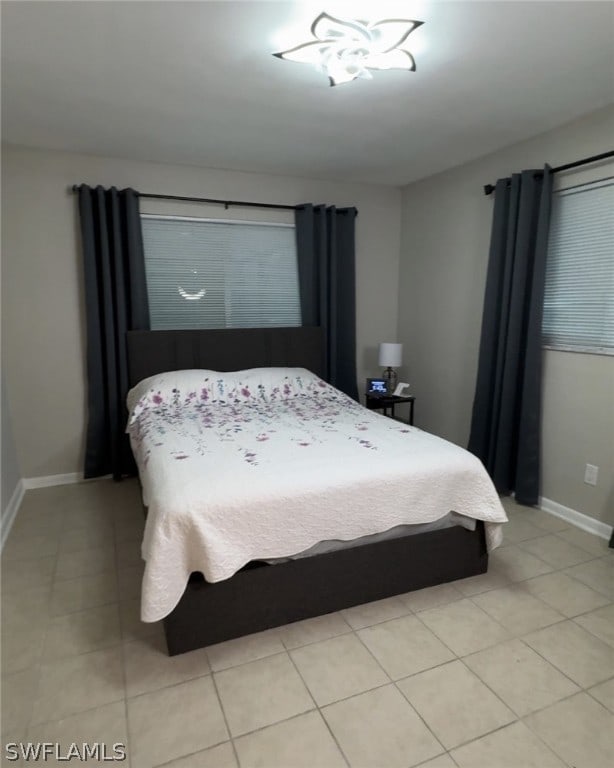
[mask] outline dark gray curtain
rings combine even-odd
[[[149,329],[149,313],[138,195],[133,189],[118,190],[80,185],[78,194],[84,266],[87,337],[88,419],[84,474],[87,479],[111,473],[115,479],[134,472],[134,463],[125,431],[127,416],[125,401],[128,388],[126,330]]]
[[[356,313],[355,286],[355,228],[356,208],[336,208],[332,206],[306,204],[297,208],[295,216],[302,322],[305,326],[321,326],[324,332],[325,354],[325,378],[334,386],[357,400],[355,320]]]
[[[543,171],[528,170],[497,181],[483,315],[478,372],[468,449],[482,460],[498,491],[503,494],[514,492],[518,503],[529,505],[538,504],[540,481],[541,391],[542,360],[541,333],[546,261],[553,174],[547,165]]]

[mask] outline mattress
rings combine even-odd
[[[400,525],[383,532],[364,536],[347,541],[337,539],[322,541],[303,551],[284,558],[271,558],[264,561],[272,565],[336,551],[412,535],[422,534],[455,526],[460,526],[473,532],[476,527],[475,519],[451,512],[439,519],[429,523],[406,525]]]
[[[256,369],[227,375],[209,371],[174,372],[143,381],[129,394],[129,435],[139,470],[148,513],[141,553],[146,562],[142,592],[141,614],[143,621],[157,621],[171,612],[181,597],[191,572],[200,571],[210,583],[229,578],[249,561],[286,558],[328,540],[348,541],[385,532],[401,525],[434,523],[452,512],[484,522],[488,549],[500,544],[502,523],[507,519],[496,492],[480,461],[468,452],[440,438],[368,410],[308,372],[300,369]]]

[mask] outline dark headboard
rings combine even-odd
[[[318,327],[299,327],[295,328],[271,328],[188,330],[128,331],[127,336],[129,367],[129,382],[131,387],[143,379],[165,371],[201,368],[222,371],[230,371],[258,367],[303,367],[322,377],[324,368],[323,357],[322,330]]]

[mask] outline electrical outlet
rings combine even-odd
[[[598,478],[598,466],[587,464],[586,465],[584,477],[584,482],[589,485],[596,486]]]

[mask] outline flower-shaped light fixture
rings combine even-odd
[[[331,86],[351,81],[357,78],[372,79],[371,70],[400,69],[415,71],[416,67],[414,59],[408,51],[398,47],[404,42],[411,32],[424,23],[419,21],[402,19],[389,19],[376,22],[357,21],[343,21],[335,18],[326,13],[321,13],[312,24],[311,31],[315,39],[291,49],[272,54],[279,58],[314,65],[329,76]]]

